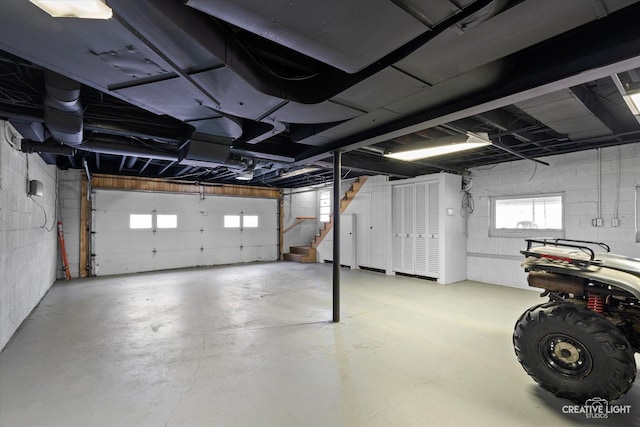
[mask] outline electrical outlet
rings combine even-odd
[[[611,222],[611,226],[614,227],[618,227],[620,226],[620,222],[619,218],[613,218]]]
[[[603,225],[603,219],[601,218],[594,218],[596,219],[592,219],[592,226],[597,227],[602,227]]]

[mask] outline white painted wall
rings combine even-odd
[[[469,219],[469,233],[467,245],[468,259],[468,279],[509,286],[526,288],[526,275],[520,266],[523,257],[518,252],[525,247],[523,238],[489,237],[490,215],[490,196],[510,196],[563,191],[565,199],[565,238],[605,242],[611,246],[612,252],[640,258],[640,244],[636,242],[636,204],[635,200],[636,187],[640,185],[640,143],[621,146],[601,149],[601,191],[603,227],[593,227],[590,221],[598,216],[598,175],[599,167],[597,150],[592,150],[543,158],[551,166],[537,165],[530,161],[517,161],[489,167],[472,169],[474,183],[471,193],[475,201],[475,210]],[[611,223],[617,199],[620,222],[620,227],[612,227]]]
[[[56,270],[60,265],[57,255],[56,212],[56,168],[45,164],[36,154],[25,154],[10,146],[8,141],[16,131],[6,122],[0,120],[0,348],[4,348],[10,338],[23,321],[46,293],[55,280]],[[27,195],[27,179],[37,179],[43,183],[43,196],[31,199]],[[35,202],[40,203],[42,210]]]

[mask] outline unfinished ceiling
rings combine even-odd
[[[27,0],[3,0],[0,6],[0,117],[7,119],[27,138],[22,148],[64,168],[85,168],[92,172],[185,179],[193,181],[295,187],[331,181],[331,152],[341,150],[346,175],[385,174],[397,179],[441,171],[463,172],[470,167],[640,141],[640,122],[630,113],[612,77],[637,82],[640,63],[640,3],[634,0],[522,0],[352,0],[301,1],[289,0],[106,0],[114,15],[108,20],[53,18]],[[383,158],[384,153],[404,145],[467,132],[488,132],[492,145],[462,154],[452,154],[414,163]]]

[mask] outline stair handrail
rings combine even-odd
[[[296,221],[290,226],[285,229],[284,229],[283,233],[285,233],[307,220],[315,220],[318,218],[314,216],[302,216],[300,217],[296,217]]]

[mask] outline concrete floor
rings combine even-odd
[[[266,263],[57,282],[0,355],[0,426],[28,426],[507,426],[640,425],[640,383],[618,403],[632,405],[632,413],[613,416],[600,422],[562,413],[562,406],[570,403],[541,390],[523,371],[513,354],[511,335],[514,322],[526,308],[541,301],[535,292],[469,282],[443,286],[427,281],[405,277],[393,277],[365,271],[343,271],[342,323],[331,324],[331,266],[318,264]]]

